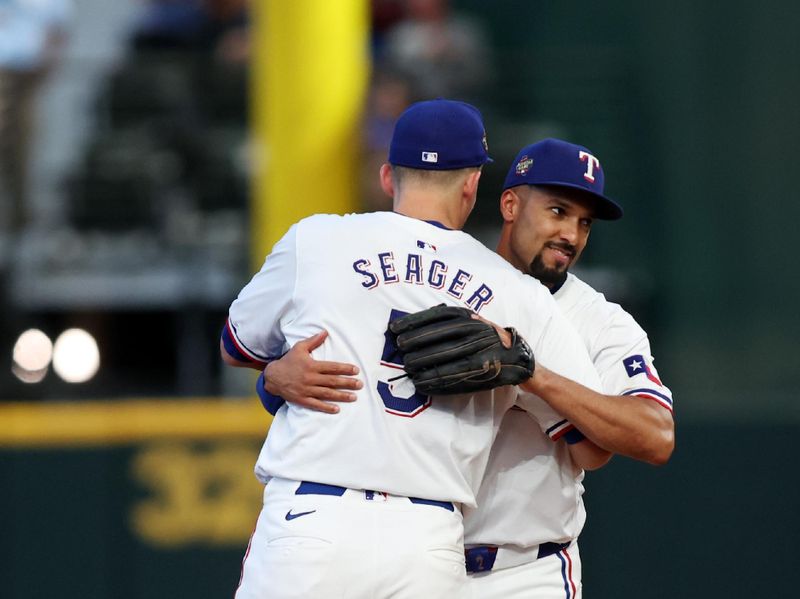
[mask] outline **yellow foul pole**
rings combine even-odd
[[[354,211],[358,205],[358,187],[359,130],[368,73],[368,0],[257,0],[252,3],[254,48],[252,77],[253,95],[253,121],[255,137],[251,241],[253,265],[258,268],[274,244],[294,222],[315,212],[342,213]]]

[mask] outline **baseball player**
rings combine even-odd
[[[647,335],[629,314],[568,271],[585,246],[593,219],[618,219],[623,211],[603,194],[604,175],[598,159],[586,148],[552,138],[527,147],[518,154],[508,173],[500,203],[504,224],[497,252],[522,271],[540,280],[549,287],[559,306],[581,336],[602,379],[604,397],[568,385],[558,394],[543,392],[557,408],[604,448],[655,464],[665,463],[675,446],[671,391],[663,385],[655,369]],[[527,412],[514,408],[505,415],[479,492],[477,509],[464,508],[467,564],[475,597],[515,597],[572,598],[581,597],[581,564],[577,541],[586,517],[582,496],[583,473],[575,468],[574,449],[586,443],[577,431],[570,434],[573,445],[550,441]],[[271,365],[268,387],[275,395],[264,394],[265,406],[274,411],[278,394],[317,409],[335,410],[330,401],[351,401],[354,397],[346,390],[359,387],[359,380],[340,375],[356,374],[344,364],[326,364],[324,372],[308,355],[312,347],[324,340],[324,333]]]
[[[402,378],[403,363],[388,327],[395,318],[437,304],[466,308],[497,323],[513,322],[521,334],[506,351],[530,357],[526,339],[537,359],[555,371],[596,389],[600,382],[580,339],[561,315],[546,288],[522,274],[460,229],[474,206],[482,165],[490,159],[479,111],[469,105],[442,99],[412,105],[396,123],[387,164],[381,168],[381,185],[394,199],[394,211],[345,216],[315,215],[292,226],[232,304],[221,341],[222,360],[231,365],[260,368],[321,328],[334,333],[316,352],[314,357],[357,365],[364,385],[357,393],[359,401],[344,405],[335,419],[292,404],[279,408],[256,464],[256,475],[265,485],[264,504],[245,558],[237,597],[463,597],[465,581],[461,505],[472,506],[502,415],[517,401],[517,389],[509,385],[490,391],[435,398],[419,393],[407,378]],[[529,396],[524,403],[550,438],[557,439],[571,429],[571,425],[539,399]],[[522,377],[512,382],[528,385],[534,367],[531,359]]]
[[[585,248],[593,219],[615,220],[623,216],[620,207],[603,195],[604,173],[597,157],[587,148],[550,138],[522,149],[509,169],[499,204],[504,221],[497,252],[519,269],[547,284],[561,309],[583,339],[602,381],[602,396],[575,386],[562,387],[562,393],[540,395],[575,424],[579,431],[605,449],[655,464],[666,463],[674,447],[674,425],[672,417],[672,393],[658,378],[647,335],[629,314],[568,271]],[[470,580],[476,598],[534,597],[575,599],[581,597],[581,564],[577,541],[586,518],[583,500],[582,472],[575,474],[564,446],[544,438],[528,414],[514,409],[505,415],[478,498],[478,509],[465,509],[465,539]],[[545,456],[552,467],[539,467]]]

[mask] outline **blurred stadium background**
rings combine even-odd
[[[792,592],[800,526],[800,492],[790,464],[800,455],[798,222],[797,159],[800,130],[800,6],[791,0],[647,3],[619,0],[593,2],[437,0],[8,0],[0,2],[0,298],[0,596],[7,599],[198,597],[232,596],[260,497],[251,467],[269,422],[252,395],[253,376],[222,369],[216,345],[228,304],[288,225],[308,213],[378,209],[384,205],[374,183],[394,118],[411,100],[440,95],[469,99],[483,110],[494,164],[485,170],[479,202],[467,229],[492,247],[497,233],[497,189],[517,148],[545,136],[560,136],[592,148],[605,164],[608,192],[627,208],[619,223],[597,223],[579,273],[634,314],[650,334],[660,373],[676,396],[677,449],[669,465],[656,469],[620,458],[586,479],[589,522],[581,538],[587,598],[751,598]]]

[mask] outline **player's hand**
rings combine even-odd
[[[350,391],[361,389],[364,383],[355,377],[359,371],[355,365],[345,363],[326,361],[317,361],[311,356],[311,352],[322,345],[328,335],[327,331],[323,331],[311,337],[299,342],[280,359],[270,362],[265,369],[265,387],[270,393],[280,396],[288,402],[303,407],[331,414],[339,413],[339,407],[334,402],[351,402],[356,400],[356,395]]]
[[[471,315],[472,319],[480,321],[493,327],[498,334],[502,344],[505,348],[510,349],[513,344],[513,338],[512,334],[508,329],[501,327],[495,323],[475,313]]]

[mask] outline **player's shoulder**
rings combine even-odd
[[[557,303],[564,314],[576,324],[593,329],[598,333],[603,332],[607,335],[612,333],[629,337],[637,337],[646,336],[645,332],[633,316],[620,305],[607,299],[603,293],[597,290],[574,274],[570,272],[564,284],[554,295]]]
[[[305,229],[312,229],[333,227],[350,224],[356,217],[364,216],[357,214],[348,214],[316,213],[303,218],[297,222],[297,227]]]
[[[391,213],[379,212],[372,213],[353,213],[341,214],[319,213],[308,216],[300,220],[293,226],[299,239],[307,243],[316,244],[325,239],[339,238],[346,237],[349,241],[361,239],[373,232],[388,227],[390,222],[386,215]]]
[[[591,311],[595,317],[603,317],[603,320],[618,318],[619,319],[630,319],[634,318],[619,304],[608,300],[603,293],[599,291],[573,273],[568,273],[566,281],[554,294],[555,299],[564,312],[571,311]]]
[[[400,230],[404,229],[426,227],[425,221],[412,218],[390,211],[376,211],[372,212],[349,213],[343,214],[317,213],[306,217],[297,222],[297,226],[307,229],[337,230],[359,227],[365,232],[376,228],[389,227]]]

